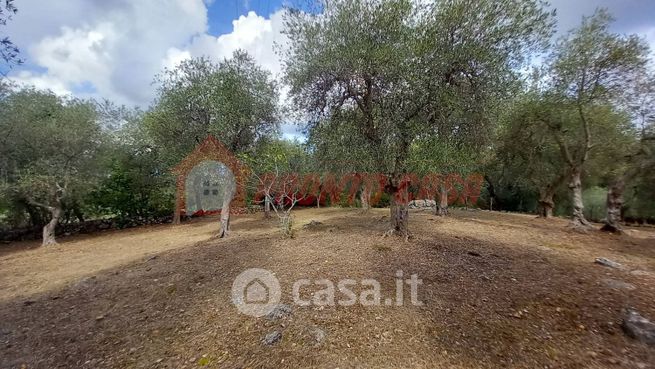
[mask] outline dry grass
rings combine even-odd
[[[416,238],[407,242],[381,236],[387,224],[380,220],[388,211],[374,210],[306,209],[295,212],[296,238],[281,238],[274,220],[263,221],[260,214],[241,217],[233,222],[234,232],[230,239],[211,239],[217,225],[211,218],[179,226],[161,226],[68,239],[52,249],[30,249],[28,244],[13,245],[0,255],[0,366],[106,368],[293,367],[347,368],[356,367],[492,368],[503,367],[538,368],[611,368],[620,367],[653,368],[654,350],[626,338],[618,328],[622,308],[629,305],[655,320],[655,277],[651,274],[631,274],[629,270],[655,271],[655,231],[631,230],[628,236],[616,236],[592,232],[586,235],[567,231],[565,220],[544,221],[525,215],[461,211],[443,219],[425,212],[412,213],[410,227]],[[253,266],[273,270],[283,286],[283,302],[291,303],[291,283],[299,278],[339,280],[345,278],[374,278],[380,281],[383,293],[393,290],[396,270],[403,270],[406,276],[415,272],[424,280],[418,295],[424,306],[405,306],[295,307],[291,317],[276,322],[240,315],[230,303],[231,282],[240,272]],[[628,271],[615,270],[593,264],[594,257],[606,257],[627,265]],[[636,290],[613,290],[601,282],[609,277],[636,285]],[[283,339],[272,347],[261,346],[260,339],[272,330],[282,331]],[[327,333],[324,341],[316,345],[312,332],[316,327]],[[324,223],[319,226],[303,228],[311,219]]]

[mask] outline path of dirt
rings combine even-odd
[[[343,368],[355,367],[490,368],[655,368],[655,350],[625,337],[619,326],[622,309],[629,305],[655,320],[655,232],[647,229],[631,230],[629,235],[581,234],[568,231],[564,220],[544,221],[529,216],[478,211],[455,211],[452,217],[440,218],[425,212],[412,212],[410,227],[416,237],[408,242],[380,237],[385,229],[388,211],[376,210],[364,214],[357,210],[309,209],[296,211],[296,238],[281,239],[273,222],[261,219],[262,214],[243,216],[235,221],[233,235],[227,239],[210,239],[217,225],[210,219],[175,227],[163,226],[72,238],[51,249],[26,249],[22,243],[0,254],[0,368],[167,368],[298,367]],[[373,278],[380,282],[383,297],[394,296],[396,271],[402,270],[405,276],[416,273],[423,281],[418,294],[423,306],[412,305],[406,292],[402,306],[294,306],[291,316],[276,321],[239,314],[229,298],[234,278],[247,268],[268,268],[281,281],[283,302],[292,304],[291,285],[300,278],[337,280]],[[616,270],[592,263],[595,257],[606,257],[624,264],[627,270]],[[283,338],[272,346],[261,345],[261,338],[277,329]],[[630,283],[635,289],[609,288],[608,280]],[[311,219],[321,221],[321,225],[303,228]],[[317,340],[316,332],[324,332],[325,338]]]

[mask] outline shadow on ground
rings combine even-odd
[[[103,368],[314,367],[534,368],[539,367],[578,368],[648,367],[655,362],[654,350],[626,338],[619,329],[621,309],[631,305],[647,316],[655,317],[653,280],[594,265],[592,260],[517,239],[501,243],[484,235],[499,230],[483,223],[478,233],[467,219],[434,220],[431,214],[412,215],[411,226],[416,238],[408,243],[396,238],[381,238],[386,212],[304,212],[299,212],[297,237],[283,240],[269,222],[253,218],[243,219],[231,238],[210,241],[182,249],[170,251],[84,279],[66,288],[0,305],[0,367],[52,368],[57,367]],[[233,279],[244,270],[253,266],[274,271],[282,286],[283,302],[294,305],[292,315],[275,321],[241,315],[229,301]],[[291,285],[302,277],[310,280],[375,279],[381,283],[382,306],[298,306],[292,304]],[[411,305],[409,287],[405,285],[402,306],[387,306],[384,299],[396,297],[395,275],[400,269],[406,278],[415,273],[424,281],[417,293],[422,306]],[[602,283],[606,279],[624,280],[637,286],[635,290],[615,290]],[[273,346],[262,346],[261,338],[274,330],[282,333],[282,340]],[[323,222],[322,227],[302,229],[314,215]],[[307,300],[321,288],[312,285],[300,291]],[[556,242],[562,230],[540,225]],[[460,226],[465,236],[450,232]],[[317,329],[325,334],[323,338],[316,338]],[[574,244],[578,248],[590,247],[584,244]],[[336,291],[336,301],[344,298]]]

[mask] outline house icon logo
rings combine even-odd
[[[248,284],[245,289],[245,302],[250,304],[251,303],[266,303],[268,300],[269,291],[268,290],[268,286],[259,279],[257,278]]]
[[[256,317],[265,315],[272,311],[279,302],[281,297],[281,292],[279,282],[272,272],[264,269],[252,268],[244,271],[234,280],[232,288],[232,301],[239,311],[244,314]]]

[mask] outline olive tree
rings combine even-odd
[[[75,99],[64,99],[48,91],[39,91],[27,88],[9,94],[1,103],[0,130],[3,135],[5,161],[3,163],[8,185],[15,196],[25,200],[30,205],[46,210],[50,214],[50,219],[43,229],[43,245],[56,244],[55,230],[63,214],[65,203],[76,197],[80,196],[92,187],[97,169],[96,163],[97,155],[101,146],[102,134],[93,104]]]
[[[623,35],[612,33],[609,29],[612,19],[606,10],[600,9],[592,16],[584,18],[580,27],[572,31],[558,42],[548,60],[549,93],[555,104],[562,106],[568,111],[572,110],[575,114],[567,116],[568,122],[563,120],[548,123],[549,130],[560,148],[562,159],[566,162],[569,174],[567,179],[573,207],[571,225],[577,228],[587,228],[590,224],[583,214],[582,184],[581,177],[591,152],[595,145],[593,131],[601,116],[594,117],[594,111],[598,105],[611,103],[634,83],[635,76],[642,71],[647,59],[648,49],[643,40],[636,35]]]
[[[655,89],[655,75],[652,69],[647,72],[639,75],[635,83],[626,95],[627,110],[636,126],[635,143],[631,145],[623,145],[622,149],[624,153],[621,163],[617,170],[612,173],[612,177],[609,183],[606,201],[606,216],[601,230],[611,232],[622,233],[623,229],[621,225],[625,205],[624,194],[629,183],[635,182],[636,187],[642,187],[642,193],[647,197],[652,194],[651,186],[639,186],[643,183],[652,182],[652,174],[655,169],[655,154],[653,144],[655,140]],[[652,204],[638,204],[633,207],[638,208],[652,206]],[[635,201],[643,201],[642,196],[634,196]]]
[[[185,61],[172,70],[167,70],[155,80],[158,85],[158,95],[154,105],[144,118],[144,122],[156,148],[169,167],[174,165],[210,134],[216,137],[235,154],[251,151],[259,140],[268,137],[277,132],[279,124],[278,99],[277,87],[269,72],[258,66],[246,52],[237,50],[232,57],[217,64],[206,58],[198,58]],[[229,222],[229,205],[232,199],[233,193],[223,197],[223,208],[228,210],[221,213],[221,236],[225,236]]]
[[[173,69],[168,69],[154,79],[159,88],[155,102],[144,118],[146,127],[155,144],[167,154],[169,165],[174,165],[210,134],[218,138],[225,146],[236,154],[251,149],[260,138],[269,136],[277,130],[279,124],[278,97],[277,87],[269,72],[258,66],[250,55],[243,51],[237,50],[230,59],[226,59],[217,64],[206,58],[197,58],[184,61]]]
[[[408,0],[339,0],[328,2],[321,14],[309,14],[299,11],[289,11],[286,16],[286,32],[291,42],[284,55],[285,75],[295,107],[308,122],[308,131],[342,122],[331,118],[336,113],[354,109],[358,111],[352,132],[361,137],[361,148],[367,152],[376,170],[386,176],[385,190],[392,198],[389,235],[395,233],[408,237],[408,208],[400,196],[402,179],[407,171],[411,145],[421,135],[439,135],[445,140],[450,137],[478,136],[485,126],[485,109],[493,98],[502,96],[504,83],[517,77],[515,71],[524,61],[528,52],[544,44],[552,29],[551,14],[544,9],[541,1],[469,1],[457,0],[439,1],[429,5]]]
[[[519,99],[509,110],[501,125],[497,155],[501,161],[507,175],[515,183],[527,182],[528,186],[534,188],[538,195],[538,208],[539,216],[548,218],[552,215],[555,203],[554,196],[571,176],[571,168],[562,153],[561,147],[573,147],[584,139],[584,134],[578,130],[580,119],[576,106],[571,102],[565,103],[562,99],[532,91]],[[602,185],[606,176],[621,169],[626,150],[634,140],[629,117],[614,106],[600,103],[587,109],[586,116],[595,123],[589,130],[601,150],[595,148],[591,150],[580,178],[587,182]],[[555,129],[566,134],[554,136],[551,131]]]
[[[503,167],[507,177],[511,177],[514,184],[524,181],[526,186],[534,187],[538,193],[537,206],[539,217],[548,218],[552,217],[555,204],[554,197],[558,190],[564,183],[568,175],[556,144],[551,140],[546,128],[539,121],[545,114],[549,113],[548,106],[533,92],[520,97],[516,103],[509,109],[502,122],[498,139],[497,157]]]

